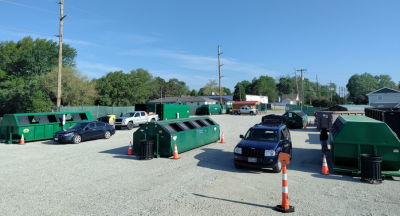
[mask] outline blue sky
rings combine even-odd
[[[135,0],[126,1],[96,0],[65,0],[64,12],[67,16],[64,20],[64,42],[77,49],[78,55],[76,59],[79,70],[90,78],[99,78],[112,71],[122,70],[128,72],[133,69],[144,68],[154,76],[159,76],[165,79],[176,78],[185,82],[192,89],[198,90],[210,79],[218,80],[218,45],[221,45],[221,62],[222,86],[233,89],[236,83],[243,80],[251,80],[262,75],[267,75],[275,78],[287,75],[294,75],[294,69],[308,69],[305,77],[315,82],[317,74],[319,83],[326,84],[331,81],[337,85],[344,87],[352,74],[368,72],[374,75],[385,74],[390,75],[397,84],[400,80],[400,1],[396,0],[373,1],[367,0],[335,0],[328,1],[312,0],[289,0],[285,1],[259,0],[248,1],[228,0],[213,1],[155,0],[151,1]],[[16,41],[28,36],[52,39],[56,41],[59,29],[59,4],[51,0],[0,0],[0,41],[11,40]],[[20,31],[14,29],[28,30],[45,34]]]

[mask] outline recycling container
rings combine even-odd
[[[287,118],[286,124],[288,128],[296,129],[297,128],[302,128],[308,124],[308,116],[303,112],[299,110],[287,110],[282,116],[288,117]]]
[[[380,156],[367,154],[362,154],[360,155],[361,163],[361,181],[372,183],[374,184],[381,183],[382,181],[381,164],[382,160]]]
[[[177,113],[179,113],[179,118],[188,118],[190,115],[189,105],[173,104],[156,104],[155,111],[156,115],[157,113],[159,117],[159,120],[166,120],[173,119],[177,119]]]
[[[154,144],[154,140],[140,140],[140,159],[148,160],[149,159],[153,159],[154,155],[154,150],[153,148]]]
[[[220,136],[220,126],[209,117],[205,116],[204,117],[184,118],[160,121],[158,122],[149,122],[141,126],[133,135],[133,152],[140,153],[140,140],[154,140],[154,155],[169,156],[173,156],[175,144],[177,145],[178,153],[184,152],[219,140]]]
[[[384,122],[395,132],[398,138],[400,135],[400,112],[399,108],[365,108],[365,116]]]
[[[208,105],[202,105],[201,107],[203,116],[204,115],[217,115],[221,114],[221,106],[218,104],[210,104]]]
[[[364,115],[365,112],[363,111],[320,111],[322,112],[317,112],[317,117],[316,115],[317,121],[317,129],[319,130],[324,128],[328,130],[329,131],[332,127],[333,124],[339,115]]]
[[[78,112],[66,112],[44,113],[35,113],[13,114],[5,114],[2,121],[0,125],[0,140],[10,143],[19,142],[23,133],[25,141],[31,141],[48,139],[52,139],[55,133],[64,129],[68,128],[76,123],[84,121],[92,121],[93,119],[91,113],[88,111],[80,111]],[[65,116],[65,125],[63,125],[63,116]]]
[[[361,154],[369,154],[379,156],[382,158],[381,166],[382,170],[382,175],[387,176],[396,176],[400,177],[400,141],[390,128],[385,123],[365,116],[355,115],[340,115],[335,121],[329,134],[329,140],[331,147],[332,162],[333,170],[340,172],[350,172],[360,174],[361,172]]]

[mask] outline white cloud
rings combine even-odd
[[[93,63],[81,61],[78,61],[77,64],[78,67],[80,71],[81,71],[89,77],[92,78],[99,78],[109,72],[120,71],[120,70],[124,71],[124,69],[120,67],[109,65],[104,64],[100,63]],[[94,70],[98,71],[96,72],[92,71]]]

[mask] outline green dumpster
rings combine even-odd
[[[308,123],[308,115],[303,112],[299,110],[289,110],[284,114],[281,116],[286,116],[287,118],[286,124],[288,128],[294,128],[292,129],[300,128],[300,129],[307,125]]]
[[[219,140],[220,136],[220,125],[208,117],[195,117],[193,118],[187,118],[168,120],[156,122],[149,122],[141,126],[133,135],[133,150],[136,154],[140,152],[140,142],[144,140],[148,141],[153,140],[154,142],[154,154],[158,156],[172,156],[174,152],[174,146],[177,145],[178,153],[184,152]]]
[[[333,170],[341,172],[350,172],[359,174],[361,171],[361,163],[360,154],[368,154],[380,156],[382,159],[382,174],[386,176],[395,176],[400,177],[400,141],[392,130],[384,123],[368,117],[356,115],[340,115],[334,123],[331,131],[329,137],[331,148]]]
[[[19,142],[23,133],[25,141],[32,141],[37,140],[52,139],[55,133],[64,129],[66,129],[78,122],[87,121],[92,121],[93,119],[91,113],[88,111],[81,111],[79,112],[68,112],[46,113],[35,113],[13,114],[5,114],[0,124],[0,140],[10,143],[15,142]],[[65,125],[62,125],[63,119],[63,115],[65,115]]]
[[[221,114],[221,105],[217,104],[210,104],[208,105],[202,105],[201,107],[203,116],[204,115],[216,115]]]
[[[189,107],[188,105],[172,104],[156,104],[156,108],[155,113],[158,114],[160,120],[165,120],[181,118],[188,118],[190,115]]]

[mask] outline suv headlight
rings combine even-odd
[[[70,133],[64,134],[65,137],[70,136],[71,136],[75,133],[72,132]]]
[[[242,154],[242,148],[238,147],[235,147],[235,148],[234,152],[238,154]]]
[[[275,154],[276,154],[274,150],[265,150],[265,156],[275,156]]]

